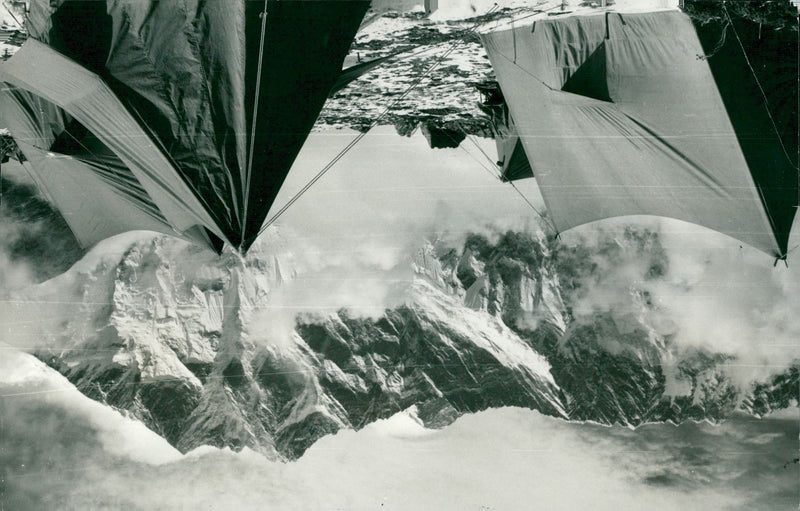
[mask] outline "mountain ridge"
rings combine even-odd
[[[670,343],[670,328],[651,324],[648,314],[654,306],[646,291],[632,289],[625,309],[574,314],[576,298],[593,274],[596,255],[576,264],[586,247],[568,247],[541,235],[506,231],[493,242],[480,235],[470,235],[459,250],[440,242],[426,242],[409,263],[415,275],[404,291],[405,303],[372,316],[342,309],[326,314],[299,314],[289,339],[279,340],[262,331],[253,314],[281,304],[270,302],[276,291],[298,277],[275,234],[244,260],[231,252],[217,260],[182,242],[159,236],[134,242],[113,265],[105,261],[86,271],[71,272],[58,283],[70,282],[73,295],[80,295],[80,315],[71,310],[52,346],[35,354],[65,376],[86,395],[135,416],[185,453],[201,445],[254,449],[274,459],[296,459],[318,439],[342,428],[357,428],[414,406],[426,427],[444,427],[463,414],[500,406],[522,406],[564,419],[633,426],[650,422],[719,421],[738,411],[759,415],[791,405],[798,382],[797,364],[769,380],[740,389],[722,369],[730,357],[720,353],[676,353]],[[656,232],[628,229],[623,238],[605,239],[592,252],[645,260],[645,275],[656,279],[669,263]]]

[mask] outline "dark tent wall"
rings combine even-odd
[[[100,76],[168,160],[212,221],[214,232],[244,252],[255,241],[266,215],[338,76],[345,56],[369,4],[369,0],[113,0],[60,0],[33,0],[28,21],[30,35]]]
[[[777,30],[760,26],[756,22],[739,17],[731,17],[736,33],[726,20],[695,24],[705,55],[748,165],[768,210],[772,227],[785,254],[798,202],[798,160],[798,103],[797,84],[798,76],[797,31],[790,28]]]
[[[289,1],[279,0],[269,2],[263,70],[257,123],[250,136],[254,137],[251,170],[247,177],[249,185],[246,189],[243,244],[245,249],[254,241],[288,171],[300,150],[341,70],[343,62],[354,36],[369,5],[369,1],[315,0]],[[255,80],[254,73],[246,72],[246,90],[256,90],[248,85]],[[256,33],[248,32],[248,48],[254,47]],[[249,116],[253,110],[248,97],[244,110]],[[248,70],[256,68],[252,66],[251,51],[248,58]],[[258,2],[247,2],[248,9],[253,9]],[[248,117],[248,127],[253,120]]]

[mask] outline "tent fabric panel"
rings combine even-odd
[[[500,109],[495,109],[492,120],[492,124],[498,152],[501,180],[505,182],[526,178],[534,177],[533,169],[521,142],[513,118],[508,114],[507,106],[503,105]]]
[[[707,62],[698,56],[703,50],[690,20],[684,14],[675,11],[657,14],[609,16],[609,39],[605,42],[607,59],[607,79],[610,97],[619,110],[640,124],[670,151],[671,158],[681,162],[673,168],[695,174],[691,177],[674,173],[671,178],[695,179],[728,194],[744,208],[751,206],[752,229],[758,229],[757,215],[766,233],[772,230],[765,206],[761,198]],[[785,254],[786,246],[777,249]]]
[[[206,75],[228,77],[227,68],[240,60],[228,53],[208,66],[207,73],[200,66],[200,57],[225,47],[224,39],[235,39],[237,19],[233,10],[242,3],[212,1],[193,6],[183,2],[147,0],[67,0],[47,7],[38,5],[37,10],[50,15],[47,31],[35,30],[30,34],[99,76],[143,127],[193,190],[209,207],[207,212],[216,224],[232,232],[231,221],[237,210],[227,205],[237,200],[231,194],[234,187],[226,173],[220,172],[220,154],[235,154],[235,151],[217,151],[214,146],[218,130],[221,134],[225,128],[217,122],[224,103],[208,101],[212,91],[221,90],[224,98],[232,88],[207,81]],[[202,48],[197,43],[203,38],[195,36],[195,30],[202,32],[206,27],[227,23],[224,28],[213,33],[221,36]],[[212,14],[221,10],[220,3],[228,3],[222,16]],[[239,133],[244,133],[243,123],[237,128]],[[34,0],[37,5],[47,1]],[[224,136],[229,141],[237,138]]]
[[[7,83],[1,83],[4,89],[0,94],[0,119],[4,120],[6,127],[13,128],[12,135],[17,139],[43,149],[49,148],[64,130],[65,126],[70,122],[68,118],[60,108],[36,95]]]
[[[247,133],[244,122],[243,75],[244,47],[242,43],[244,22],[242,2],[227,2],[226,17],[220,13],[219,1],[206,3],[201,12],[189,11],[184,3],[153,0],[121,0],[108,4],[113,34],[105,69],[116,80],[109,82],[117,95],[144,119],[163,147],[167,148],[177,170],[206,206],[208,213],[232,241],[241,226],[240,209],[244,180],[240,173],[244,159],[244,140],[237,142],[236,133]]]
[[[54,12],[64,0],[31,0],[25,22],[25,27],[29,35],[45,43],[49,42],[49,34],[52,27],[52,16]]]
[[[185,231],[195,225],[203,225],[222,237],[222,235],[189,188],[176,173],[173,167],[100,78],[36,40],[29,40],[14,57],[0,67],[0,79],[38,95],[62,108],[90,130],[128,166],[167,219],[179,231]]]
[[[529,160],[522,144],[518,136],[515,133],[513,136],[502,141],[498,140],[498,144],[502,143],[503,147],[502,174],[502,180],[506,182],[526,178],[534,177],[534,173]]]
[[[117,193],[135,204],[145,212],[166,224],[166,220],[146,192],[129,168],[101,141],[78,122],[74,119],[66,125],[49,149],[50,152],[70,156],[90,166],[94,173]]]
[[[527,156],[536,161],[536,176],[549,211],[559,231],[613,216],[652,215],[676,218],[718,230],[774,255],[781,252],[727,117],[720,99],[699,107],[685,92],[702,91],[699,101],[708,101],[713,92],[713,78],[696,55],[702,52],[690,20],[678,11],[625,15],[621,30],[610,14],[608,41],[604,16],[565,18],[570,48],[582,45],[582,34],[586,34],[584,57],[588,59],[604,44],[606,78],[611,102],[599,100],[578,90],[567,92],[560,90],[571,78],[565,69],[577,71],[581,66],[571,53],[555,49],[551,46],[566,39],[559,20],[538,21],[534,29],[523,27],[484,34],[484,43],[504,94]],[[712,118],[700,123],[703,131],[688,133],[686,126],[697,126],[692,116],[697,110]],[[697,147],[688,135],[706,135],[712,150]],[[636,80],[643,84],[643,94],[637,99]],[[669,87],[655,87],[661,79],[669,82]],[[689,83],[676,83],[676,75]],[[657,68],[640,67],[659,63]],[[625,30],[633,36],[628,42]],[[516,62],[511,58],[516,48]]]
[[[534,177],[533,170],[520,140],[513,120],[509,113],[508,108],[498,84],[489,82],[478,87],[484,95],[484,102],[478,105],[489,117],[497,149],[498,159],[497,164],[500,168],[500,178],[504,182],[530,177]]]
[[[707,63],[697,57],[702,50],[689,19],[677,12],[658,15],[630,15],[610,17],[610,39],[606,41],[607,69],[607,80],[612,101],[622,113],[654,131],[653,137],[660,137],[708,175],[703,179],[730,187],[755,189],[750,172],[730,172],[730,169],[747,168],[733,128]]]
[[[14,87],[8,84],[0,82],[5,90],[0,93],[0,117],[8,128],[18,147],[20,143],[26,143],[38,147],[49,147],[63,128],[65,122],[58,108],[51,104],[26,91]],[[29,171],[30,176],[36,184],[39,191],[49,202],[55,203],[44,182],[42,182],[37,174]],[[23,163],[23,168],[29,170],[28,166]]]
[[[92,170],[95,176],[121,197],[130,202],[147,215],[165,224],[166,220],[158,208],[147,195],[145,191],[135,179],[129,169],[123,165],[120,160],[101,161],[95,158],[87,159],[72,156],[75,160],[79,161]]]
[[[342,63],[370,2],[366,0],[206,0],[202,2],[169,2],[154,0],[110,0],[95,3],[82,10],[79,5],[90,0],[33,1],[42,24],[30,34],[98,74],[152,138],[196,196],[215,225],[215,232],[245,251],[254,240],[276,195],[341,71]],[[90,42],[75,37],[67,20],[73,18],[83,24],[92,20],[101,28]],[[265,40],[262,45],[262,20],[266,20]],[[255,122],[254,117],[256,94],[259,98]],[[107,59],[99,63],[105,48]]]
[[[66,124],[57,107],[51,103],[23,90],[11,88],[0,94],[0,116],[5,122],[26,160],[23,166],[36,184],[42,195],[58,209],[81,245],[88,248],[103,239],[126,231],[143,229],[175,235],[174,229],[168,225],[161,214],[132,175],[129,169],[116,167],[112,170],[107,166],[122,164],[119,160],[103,163],[95,161],[90,163],[71,156],[52,152],[48,148],[54,146],[54,133],[61,129],[63,134]],[[200,240],[204,245],[211,246],[210,242]]]
[[[529,28],[524,25],[516,29],[517,37],[512,36],[511,47],[506,55],[513,56],[512,61],[531,73],[553,89],[562,89],[571,77],[586,63],[602,44],[606,36],[606,21],[604,16],[597,15],[584,17],[570,17],[559,19],[538,20]]]
[[[126,200],[102,182],[87,164],[68,156],[49,153],[23,142],[18,145],[28,161],[29,172],[36,175],[38,182],[44,185],[48,196],[60,212],[82,246],[89,247],[102,240],[120,233],[136,230],[147,230],[175,235],[174,229],[143,211],[135,204]]]

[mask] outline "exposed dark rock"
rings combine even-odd
[[[794,405],[791,404],[800,402],[800,367],[794,366],[786,370],[784,373],[774,376],[770,382],[755,384],[752,392],[752,396],[744,402],[744,408],[755,415],[762,416],[774,411],[784,409]]]
[[[182,381],[175,382],[156,382],[139,385],[139,398],[155,423],[155,426],[148,424],[153,430],[160,434],[168,441],[174,445],[178,441],[186,426],[186,422],[191,413],[199,403],[200,394],[197,388]]]
[[[422,124],[422,132],[428,141],[431,148],[455,148],[459,146],[462,141],[466,138],[466,134],[461,131],[438,126],[434,123],[430,122],[426,122]]]

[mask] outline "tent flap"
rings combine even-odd
[[[208,0],[193,3],[152,0],[31,0],[29,40],[13,58],[0,66],[0,80],[50,103],[88,134],[73,137],[87,147],[98,140],[103,154],[70,146],[72,142],[63,138],[57,141],[71,159],[62,159],[75,173],[79,163],[89,164],[96,176],[128,200],[146,193],[155,212],[176,232],[219,248],[223,240],[245,252],[255,240],[285,178],[342,69],[342,63],[369,5],[369,0]],[[55,132],[72,137],[72,128]]]
[[[0,67],[0,80],[38,96],[61,108],[93,133],[125,163],[148,193],[172,226],[180,232],[199,224],[217,230],[215,225],[187,186],[166,158],[154,145],[148,136],[99,77],[45,45],[33,39],[27,42],[12,59]]]
[[[701,43],[690,19],[678,10],[644,13],[599,15],[537,20],[533,31],[529,25],[483,34],[483,39],[524,151],[536,170],[537,181],[556,226],[561,231],[603,218],[631,215],[654,215],[680,219],[720,231],[773,255],[785,255],[794,210],[784,196],[788,187],[796,195],[796,172],[785,158],[781,172],[794,176],[792,180],[764,179],[765,173],[773,172],[778,157],[764,155],[781,147],[769,122],[759,124],[755,153],[744,140],[729,99],[720,94],[720,72],[713,72]],[[764,111],[763,99],[744,90],[739,91],[736,99],[758,110]],[[739,87],[740,81],[728,76],[729,87]]]

